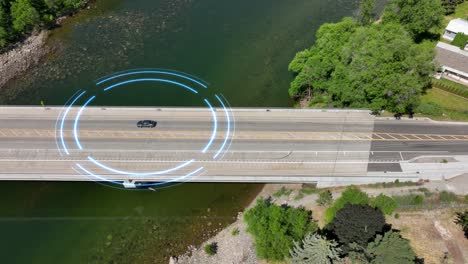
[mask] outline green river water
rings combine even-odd
[[[48,105],[62,105],[78,89],[88,87],[95,79],[117,71],[138,68],[168,68],[193,74],[210,83],[211,88],[224,95],[233,107],[290,107],[294,103],[288,98],[287,89],[292,77],[287,70],[287,65],[296,52],[313,44],[315,30],[324,22],[334,22],[355,12],[357,5],[356,0],[241,0],[235,1],[213,0],[97,0],[92,7],[65,21],[63,26],[53,31],[47,45],[53,50],[41,64],[8,84],[0,92],[0,104],[37,105],[42,100]],[[0,182],[0,262],[6,263],[167,263],[169,256],[183,253],[189,245],[199,243],[217,229],[231,223],[239,211],[250,202],[262,186],[254,184],[185,184],[154,192],[117,190],[94,183],[60,182]],[[143,101],[145,105],[158,105],[179,106],[200,104],[182,99],[175,94],[156,89],[115,95],[98,103],[105,105],[137,105]]]

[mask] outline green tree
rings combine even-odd
[[[377,235],[375,241],[369,243],[367,247],[366,252],[371,258],[371,264],[386,264],[391,263],[406,264],[410,264],[415,263],[416,256],[413,250],[410,245],[408,240],[402,238],[398,232],[390,231],[384,234],[384,236],[380,235]]]
[[[379,208],[383,213],[387,215],[391,215],[398,206],[398,203],[392,198],[383,194],[380,194],[370,202],[371,206],[375,208]]]
[[[384,23],[391,22],[396,22],[402,25],[411,33],[414,38],[422,34],[431,32],[436,33],[442,26],[445,10],[442,6],[440,0],[391,0],[391,4],[384,10],[383,21]]]
[[[332,231],[343,245],[343,249],[347,252],[351,248],[350,244],[354,243],[361,247],[366,247],[369,241],[378,233],[383,231],[385,224],[385,218],[383,214],[379,209],[373,208],[368,205],[364,205],[346,204],[343,208],[338,211],[335,218],[333,220],[327,227],[327,229]]]
[[[343,208],[347,204],[365,205],[369,204],[370,199],[366,193],[361,191],[360,189],[354,186],[348,186],[343,192],[341,196],[337,199],[331,207],[326,210],[325,215],[325,219],[327,223],[331,222],[335,216],[337,211]]]
[[[8,22],[7,13],[5,9],[5,2],[4,0],[0,0],[0,48],[4,47],[7,43],[8,37],[8,31],[7,33],[8,28],[6,27],[8,27],[7,20]]]
[[[328,190],[325,190],[321,192],[320,191],[319,196],[316,201],[318,204],[322,206],[329,205],[332,203],[333,199],[332,193]]]
[[[361,0],[360,8],[360,12],[359,19],[361,25],[368,25],[372,23],[373,21],[373,13],[375,6],[375,0]]]
[[[39,18],[39,14],[36,10],[31,4],[29,0],[17,0],[12,2],[11,9],[11,14],[13,27],[16,31],[20,32],[24,32],[30,30],[34,26],[39,23],[40,19]]]
[[[448,15],[454,13],[455,9],[459,4],[464,2],[464,0],[442,0],[442,6],[443,6],[445,10],[445,14]]]
[[[357,27],[356,21],[351,18],[345,18],[340,22],[335,24],[327,23],[323,24],[317,31],[315,44],[310,49],[298,52],[287,68],[296,76],[290,85],[289,91],[290,97],[299,97],[303,92],[312,90],[317,94],[327,91],[328,81],[334,71],[336,66],[339,62],[342,48]]]
[[[461,226],[464,232],[465,237],[468,238],[468,210],[466,210],[462,212],[457,212],[456,214],[455,223]]]
[[[380,24],[359,28],[350,38],[348,42],[343,48],[341,55],[342,63],[337,66],[330,83],[329,91],[337,106],[346,107],[367,107],[374,111],[385,109],[395,113],[413,113],[419,102],[419,98],[423,90],[430,85],[430,76],[435,72],[435,66],[433,62],[434,52],[425,45],[414,44],[411,38],[402,27],[396,24]]]
[[[341,263],[340,254],[341,250],[338,246],[337,242],[333,240],[327,240],[326,238],[316,234],[308,233],[302,241],[302,245],[294,241],[294,249],[290,251],[292,263],[295,264],[326,264]]]
[[[252,234],[255,240],[256,251],[259,258],[275,261],[283,260],[289,256],[289,251],[293,246],[293,241],[299,241],[309,232],[315,232],[318,228],[317,224],[311,219],[311,212],[303,209],[284,206],[278,206],[269,202],[268,200],[259,199],[254,207],[250,209],[245,213],[244,218],[248,226],[247,231]]]

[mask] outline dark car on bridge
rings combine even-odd
[[[157,122],[152,120],[142,120],[137,122],[137,127],[142,128],[154,128],[157,124]]]

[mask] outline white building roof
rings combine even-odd
[[[456,70],[460,74],[464,76],[468,76],[468,52],[462,50],[458,47],[441,42],[438,42],[436,49],[436,56],[435,58],[438,63],[446,68],[450,68]]]
[[[448,30],[456,33],[460,33],[460,32],[465,34],[468,35],[468,21],[460,18],[455,19],[451,20],[446,28],[446,30]]]

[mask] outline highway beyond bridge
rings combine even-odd
[[[80,112],[80,107],[72,108],[67,112],[62,107],[0,107],[0,180],[88,181],[105,180],[129,182],[191,181],[196,182],[317,182],[322,186],[399,180],[442,179],[468,173],[468,124],[445,123],[426,120],[391,120],[377,119],[366,111],[340,111],[334,110],[233,108],[228,112],[223,109],[191,108],[133,108],[89,107]],[[137,128],[136,122],[145,119],[158,121],[156,128]]]

